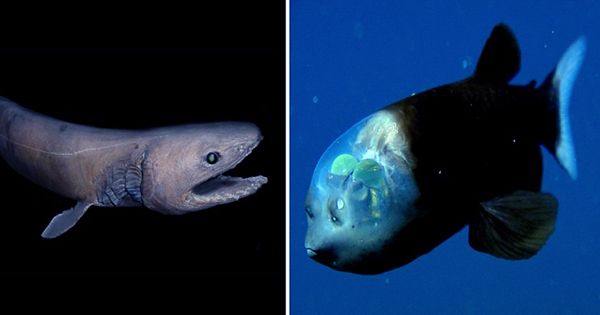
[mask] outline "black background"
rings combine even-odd
[[[99,127],[133,129],[192,123],[233,120],[254,122],[261,129],[264,139],[254,152],[231,173],[242,176],[265,175],[270,181],[255,194],[237,202],[182,216],[166,216],[144,208],[90,208],[73,229],[55,240],[44,240],[39,235],[55,214],[73,206],[75,202],[41,188],[21,177],[1,161],[0,275],[3,288],[15,292],[45,295],[53,292],[66,300],[82,295],[99,306],[113,298],[124,301],[137,301],[132,305],[151,305],[162,300],[177,306],[186,301],[201,311],[214,298],[226,298],[231,302],[220,305],[219,313],[233,306],[249,310],[284,312],[285,273],[285,2],[275,1],[242,6],[228,2],[224,7],[159,7],[35,8],[35,13],[22,9],[15,15],[5,12],[0,33],[0,94],[30,109],[66,121]],[[144,297],[139,300],[132,298],[138,294]],[[90,293],[97,288],[102,294]]]

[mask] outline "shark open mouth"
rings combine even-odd
[[[192,190],[192,192],[196,198],[201,198],[218,199],[230,200],[233,201],[247,196],[254,193],[263,185],[268,181],[266,177],[262,176],[256,176],[247,178],[226,176],[224,175],[219,175],[195,186]]]
[[[244,178],[224,175],[222,173],[194,186],[191,191],[194,199],[205,203],[220,204],[232,202],[255,193],[261,186],[267,183],[267,178],[263,176],[256,176]],[[245,153],[240,156],[241,157],[232,164],[226,172],[232,171],[241,161],[245,159],[260,142],[262,138],[252,145],[247,148]]]

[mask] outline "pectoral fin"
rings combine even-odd
[[[473,249],[501,258],[508,259],[525,259],[534,256],[541,248],[554,230],[557,213],[558,203],[555,197],[550,194],[525,191],[517,191],[510,195],[494,199],[481,204],[482,208],[480,212],[470,224],[469,235],[469,243]]]
[[[41,236],[44,238],[54,238],[59,236],[74,226],[92,204],[84,202],[78,202],[74,207],[64,211],[54,217],[46,228],[43,232]]]

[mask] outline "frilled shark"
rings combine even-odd
[[[75,206],[55,216],[43,232],[42,238],[55,238],[74,226],[90,206],[107,207],[133,207],[142,206],[166,214],[182,214],[236,201],[254,193],[267,181],[267,177],[259,176],[244,178],[226,176],[222,173],[235,168],[263,139],[259,130],[253,123],[225,122],[185,125],[144,130],[112,130],[79,125],[54,119],[31,111],[5,98],[0,98],[0,154],[15,171],[37,184],[63,196],[77,201]]]

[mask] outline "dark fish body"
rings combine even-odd
[[[364,119],[335,141],[325,153],[316,168],[306,202],[309,225],[305,246],[310,257],[337,270],[366,274],[378,273],[402,266],[431,250],[469,224],[469,242],[474,249],[505,259],[525,259],[536,254],[553,231],[558,202],[551,194],[541,193],[542,167],[541,146],[545,146],[572,177],[576,178],[576,168],[568,118],[568,103],[572,85],[582,59],[585,45],[581,39],[570,47],[559,63],[542,84],[510,85],[520,66],[520,54],[516,40],[507,26],[500,24],[493,31],[484,48],[474,75],[462,81],[434,88],[397,102]]]
[[[515,191],[539,191],[541,187],[542,160],[539,136],[532,133],[532,128],[543,128],[542,122],[533,110],[529,113],[518,108],[537,107],[542,108],[544,101],[542,94],[533,87],[506,86],[502,87],[488,86],[467,80],[459,83],[439,87],[388,107],[386,111],[396,115],[400,112],[406,125],[413,126],[408,131],[412,152],[417,161],[413,174],[421,195],[416,205],[420,212],[432,211],[430,215],[415,219],[411,224],[413,227],[402,232],[395,245],[403,249],[398,257],[402,259],[402,264],[412,261],[416,256],[427,252],[464,227],[477,214],[480,203],[498,196],[507,195]]]

